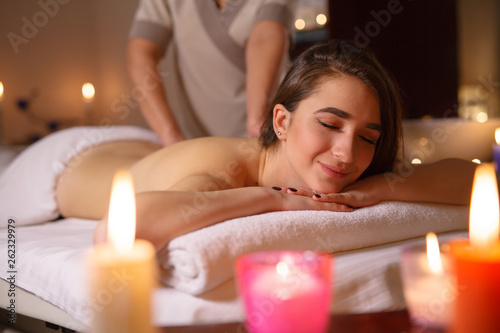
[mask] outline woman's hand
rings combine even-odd
[[[314,201],[320,203],[327,203],[345,207],[350,209],[371,206],[376,204],[384,200],[384,194],[387,188],[386,182],[382,175],[376,175],[358,181],[346,187],[340,193],[322,193],[316,192],[310,189],[302,188],[285,188],[281,190],[289,194],[298,196],[309,197]],[[337,209],[328,209],[331,210],[337,211]]]
[[[316,200],[331,200],[337,202],[342,203],[351,207],[359,208],[363,207],[372,206],[384,200],[385,200],[383,194],[385,191],[384,183],[385,181],[381,175],[376,175],[357,181],[343,189],[338,193],[326,194]]]
[[[340,212],[349,212],[353,210],[352,207],[335,201],[322,200],[316,196],[320,195],[308,189],[300,189],[273,187],[274,190],[282,193],[282,199],[281,210],[285,211],[290,210],[326,210]]]

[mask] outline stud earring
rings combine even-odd
[[[275,133],[279,136],[282,134],[280,133],[282,132],[278,131]]]

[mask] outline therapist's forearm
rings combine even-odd
[[[128,52],[128,70],[134,86],[140,93],[140,97],[138,101],[143,115],[151,128],[159,135],[164,145],[168,145],[184,139],[183,135],[169,106],[168,99],[163,86],[162,78],[157,70],[157,66],[160,56],[159,54],[155,55],[150,51],[144,50],[131,43]]]
[[[279,71],[283,57],[288,48],[288,34],[284,26],[276,22],[270,21],[264,21],[257,24],[252,33],[248,41],[246,49],[246,63],[247,77],[246,81],[247,103],[247,128],[250,136],[258,136],[258,131],[269,106],[270,99],[274,94],[277,88]]]

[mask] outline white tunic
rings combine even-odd
[[[166,50],[166,60],[159,68],[164,81],[170,105],[182,130],[188,138],[203,136],[246,136],[246,91],[245,46],[253,28],[259,21],[272,20],[281,23],[290,31],[293,23],[296,0],[229,0],[223,8],[219,9],[213,0],[142,0],[136,13],[130,34],[130,38],[144,38],[152,41]],[[289,65],[289,56],[285,53],[281,74],[287,70]]]

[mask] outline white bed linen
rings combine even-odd
[[[15,157],[21,153],[27,146],[21,145],[12,146],[0,144],[0,174],[5,170],[11,161],[15,159]]]
[[[32,144],[20,153],[7,167],[0,175],[0,201],[2,205],[0,212],[0,228],[5,228],[7,224],[7,219],[12,216],[16,217],[18,225],[29,225],[54,220],[60,215],[56,199],[56,185],[58,181],[64,182],[64,178],[59,178],[62,171],[70,172],[82,162],[84,156],[89,153],[88,148],[101,144],[110,142],[134,140],[159,144],[160,140],[157,135],[150,130],[135,126],[83,126],[70,128],[55,132]]]
[[[16,228],[16,283],[18,287],[28,291],[59,308],[84,325],[90,325],[93,316],[100,306],[88,298],[84,259],[92,243],[92,233],[97,221],[71,218],[54,222]],[[401,248],[412,242],[423,242],[422,238],[364,249],[336,255],[334,270],[334,301],[331,308],[334,313],[382,311],[400,309],[405,306],[400,284],[398,263]],[[154,321],[157,325],[170,326],[242,321],[243,312],[235,291],[234,280],[231,279],[216,288],[200,296],[193,296],[169,287],[161,287],[156,291],[154,299]],[[6,259],[7,230],[3,228],[0,233],[0,246]],[[8,279],[7,260],[0,260],[0,279]],[[464,231],[441,235],[441,241],[450,237],[467,236]],[[5,308],[7,299],[1,297],[0,306]]]

